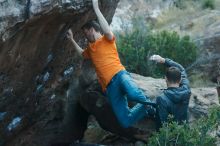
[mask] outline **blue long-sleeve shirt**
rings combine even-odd
[[[191,91],[189,85],[189,80],[187,79],[187,75],[185,70],[182,65],[179,64],[170,59],[167,58],[165,61],[165,66],[170,67],[176,67],[180,70],[181,74],[181,80],[179,88],[175,88],[171,87],[166,89],[164,92],[165,96],[166,94],[167,96],[172,102],[176,103],[180,103],[189,102],[190,94],[191,96]]]
[[[181,82],[179,87],[169,87],[165,90],[164,91],[162,95],[160,95],[160,99],[165,100],[164,102],[158,102],[158,104],[164,104],[158,108],[161,108],[158,110],[162,113],[159,113],[160,117],[160,118],[162,122],[167,121],[167,117],[169,113],[170,114],[174,115],[174,120],[180,123],[184,121],[188,121],[188,107],[191,94],[191,91],[189,85],[189,80],[187,79],[187,75],[184,68],[179,64],[167,58],[166,60],[165,58],[165,63],[164,65],[168,67],[177,67],[181,72]]]

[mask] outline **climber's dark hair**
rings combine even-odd
[[[85,24],[81,27],[82,30],[87,29],[93,28],[96,30],[94,31],[101,32],[101,28],[99,24],[94,20],[93,20],[91,21],[90,21]]]
[[[166,72],[166,77],[168,81],[168,82],[173,83],[179,83],[181,79],[181,74],[180,70],[176,67],[169,67]]]

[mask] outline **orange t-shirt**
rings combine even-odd
[[[91,59],[95,67],[95,68],[98,78],[103,90],[105,91],[108,84],[112,78],[115,74],[122,70],[125,70],[124,66],[121,63],[118,54],[115,42],[115,37],[110,41],[104,36],[101,37],[101,38],[97,40],[93,43],[89,43],[89,47],[84,50],[82,54],[85,59]]]

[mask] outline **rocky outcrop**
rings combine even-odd
[[[202,47],[204,50],[200,57],[198,58],[193,67],[196,67],[199,71],[203,72],[206,76],[208,76],[211,81],[217,84],[218,87],[220,84],[220,46],[220,31],[218,34],[217,32],[211,35],[210,36],[212,37],[205,38],[200,42]],[[219,24],[220,26],[220,23]]]
[[[153,120],[147,117],[133,126],[132,128],[125,129],[121,128],[114,115],[106,99],[106,97],[101,94],[99,87],[95,81],[87,90],[87,92],[80,98],[80,102],[86,111],[94,116],[99,124],[102,128],[115,134],[126,138],[130,140],[130,142],[139,140],[147,142],[149,137],[155,129],[155,124]],[[189,111],[189,121],[192,122],[196,120],[201,117],[206,116],[208,113],[209,109],[215,106],[219,106],[219,101],[216,89],[214,88],[192,88],[192,94],[190,98]],[[153,100],[162,93],[162,92],[166,87],[165,80],[161,79],[156,79],[149,77],[145,77],[135,74],[131,74],[135,81],[144,92],[147,95]],[[99,126],[93,126],[93,128],[88,127],[87,133],[84,138],[86,141],[100,143],[109,144],[117,144],[117,140],[112,139],[109,143],[109,141],[105,140],[104,136],[108,135],[102,131],[99,130]],[[95,134],[99,138],[101,133],[104,135],[103,137],[98,140],[94,141],[95,137],[93,140],[88,136],[91,131],[100,131]],[[132,106],[132,103],[129,104]]]
[[[219,29],[220,25],[220,12],[216,10],[212,10],[214,11],[208,11],[199,17],[192,20],[187,21],[190,22],[194,25],[188,30],[182,30],[184,33],[184,31],[191,35],[194,40],[195,43],[201,48],[199,51],[199,56],[197,60],[192,65],[187,68],[192,71],[192,70],[198,74],[201,74],[202,71],[203,76],[204,76],[210,80],[215,83],[217,83],[220,77],[220,33]]]
[[[57,141],[72,141],[82,138],[85,127],[82,123],[83,115],[88,114],[81,107],[77,101],[79,95],[88,84],[95,79],[95,75],[89,63],[85,63],[84,68],[81,67],[83,62],[77,56],[65,40],[65,34],[68,28],[72,28],[76,41],[84,48],[86,43],[79,28],[89,20],[96,18],[92,9],[91,0],[42,0],[38,1],[32,0],[21,0],[17,1],[11,0],[0,0],[0,92],[0,111],[1,115],[0,134],[0,145],[38,145],[45,146]],[[118,2],[118,0],[114,0],[110,1],[100,0],[100,4],[101,10],[110,23]]]
[[[123,32],[124,30],[128,31],[132,31],[133,28],[142,27],[141,29],[143,30],[147,29],[146,26],[151,23],[153,24],[157,21],[157,17],[165,10],[167,9],[174,4],[174,0],[159,1],[157,0],[153,1],[139,0],[120,0],[120,1],[116,10],[116,12],[113,18],[113,20],[111,24],[111,26],[114,31]]]

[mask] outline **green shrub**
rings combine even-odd
[[[186,67],[196,60],[197,52],[197,48],[195,44],[190,41],[190,36],[185,36],[181,38],[176,32],[170,32],[164,31],[154,34],[146,35],[148,34],[140,30],[136,30],[131,33],[123,35],[119,35],[117,45],[118,43],[118,49],[122,63],[126,66],[127,70],[136,73],[146,76],[161,77],[164,73],[162,64],[161,66],[156,65],[151,61],[149,61],[149,57],[154,54],[158,54],[164,57],[170,58],[181,64]]]
[[[187,0],[183,1],[185,0],[174,0],[174,6],[176,6],[178,8],[182,9],[186,8],[186,6],[184,2]]]
[[[181,146],[214,146],[216,142],[216,137],[213,136],[209,133],[216,129],[219,124],[220,120],[220,107],[215,107],[217,108],[213,108],[208,116],[209,117],[204,117],[196,121],[190,127],[189,124],[178,125],[178,124],[174,122],[170,123],[165,123],[159,132],[153,134],[153,135],[149,140],[148,146],[153,146]]]
[[[180,9],[186,9],[188,6],[188,4],[192,4],[192,2],[198,2],[201,0],[173,0],[174,6]]]
[[[206,8],[215,9],[215,0],[203,0],[202,5],[202,6],[205,10]]]

